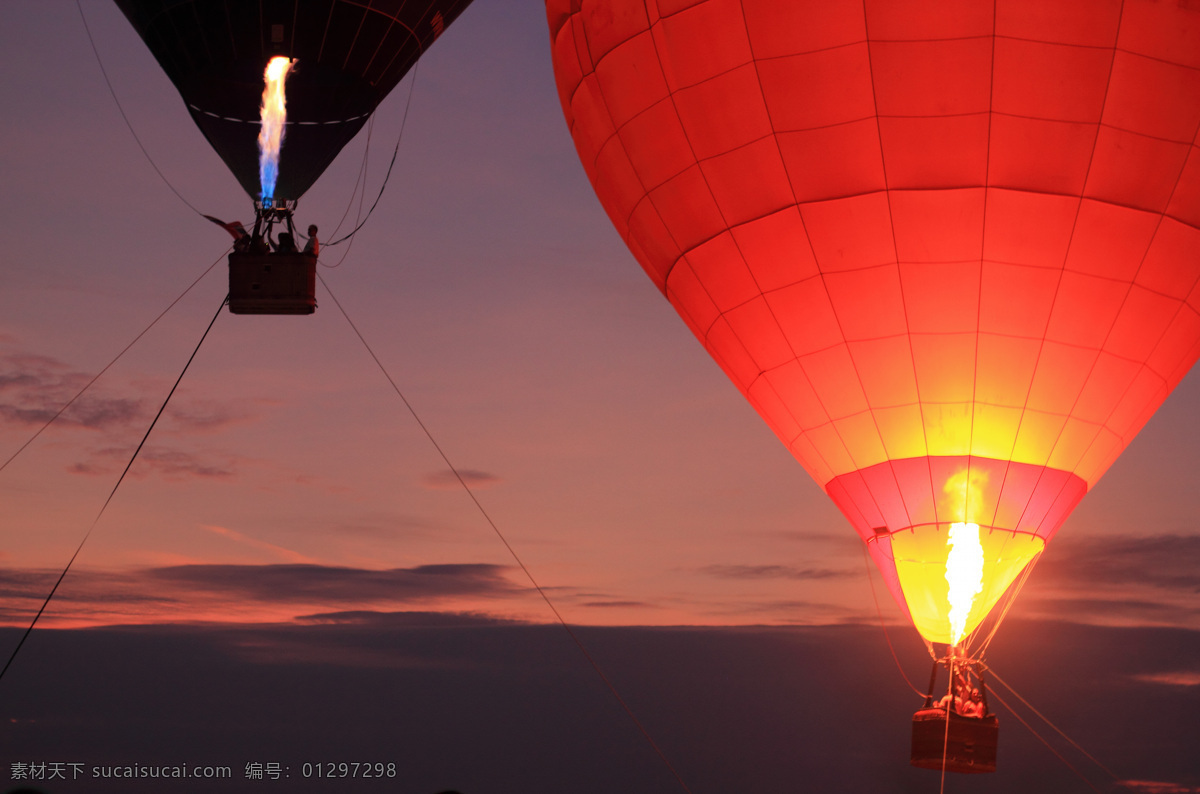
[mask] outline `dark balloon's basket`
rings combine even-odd
[[[963,716],[951,713],[947,731],[946,710],[939,708],[926,708],[916,712],[913,717],[911,760],[913,766],[929,769],[941,770],[944,762],[946,771],[961,773],[992,773],[996,771],[996,758],[998,738],[998,719],[993,715],[981,718]]]
[[[303,253],[236,253],[229,254],[229,309],[234,314],[272,314],[305,315],[314,313],[316,307],[315,290],[317,257]]]

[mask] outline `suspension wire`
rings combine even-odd
[[[946,708],[945,715],[945,727],[942,762],[941,766],[939,794],[944,794],[948,753],[948,745],[951,714],[955,707],[953,694],[954,676],[953,661],[947,664],[948,675]]]
[[[373,113],[368,119],[366,139],[362,158],[355,183],[342,216],[329,236],[335,237],[347,218],[356,198],[360,195],[360,189],[365,197],[365,178],[373,134],[375,118]],[[360,198],[360,214],[362,202]],[[355,223],[360,219],[356,216]]]
[[[882,616],[882,612],[871,572],[870,561],[867,555],[866,545],[864,541],[862,548],[867,577],[879,621],[879,625],[882,630],[886,643],[897,668],[907,685],[918,695],[924,698],[929,693],[922,693],[911,681],[902,667],[899,661]]]
[[[1091,789],[1100,794],[1100,790],[1086,777],[1068,761],[1027,722],[998,694],[994,688],[985,684],[988,691],[1025,727],[1048,749]],[[996,677],[993,669],[989,671]]]
[[[0,671],[0,680],[8,670],[44,612],[112,500],[164,411],[214,324],[228,300],[228,294],[221,303],[156,414],[90,526],[86,532],[72,555],[3,667]]]
[[[336,234],[336,229],[340,228],[353,203],[355,192],[359,198],[359,204],[355,220],[357,224],[362,217],[362,209],[366,193],[366,176],[371,134],[374,122],[374,115],[369,122],[367,143],[359,173],[359,179],[356,183],[355,190],[352,194],[342,219],[333,233]],[[330,265],[320,261],[318,263],[324,267],[331,269],[339,268],[348,257],[356,238],[352,236],[336,264]],[[358,191],[361,184],[362,190]]]
[[[1004,620],[1015,603],[1019,594],[1026,584],[1034,568],[1039,561],[1043,552],[1039,552],[1023,570],[1015,588],[1012,588],[1000,614],[995,621],[988,635],[979,649],[978,657],[981,662],[986,652]]]
[[[989,671],[992,677],[1000,683],[1023,704],[1046,724],[1056,732],[1076,749],[1115,781],[1122,780],[1117,775],[1082,747],[1047,718],[998,675],[993,668],[988,667]]]
[[[198,215],[204,215],[179,192],[167,178],[157,165],[140,139],[119,100],[107,73],[83,11],[80,0],[76,0],[76,5],[82,20],[89,42],[109,91],[120,114],[138,146],[153,169],[168,188],[190,209]]]
[[[203,217],[203,213],[184,197],[174,186],[157,165],[136,132],[121,104],[105,68],[79,0],[75,0],[90,44],[108,89],[121,116],[139,148],[153,169],[168,188],[193,212]],[[397,140],[383,183],[371,207],[355,228],[344,236],[324,245],[328,247],[338,245],[353,237],[367,222],[380,201],[389,181],[401,144],[415,86],[419,61],[413,64],[408,94]],[[366,156],[364,152],[363,174],[363,195],[365,198],[365,168]],[[369,151],[370,128],[368,128],[368,149]],[[353,202],[353,193],[346,211]],[[339,264],[325,267],[336,267],[341,265],[341,260]],[[342,225],[340,220],[336,229]]]
[[[140,332],[107,364],[98,372],[24,443],[6,460],[0,466],[1,472],[69,408],[103,375],[151,329],[217,265],[232,249],[232,246],[209,266],[181,293]]]
[[[408,94],[397,140],[385,177],[378,194],[366,216],[353,230],[346,235],[325,245],[335,246],[353,237],[366,223],[373,213],[383,195],[391,175],[403,137],[407,119],[411,105],[418,69],[419,61],[414,63]]]
[[[318,264],[328,269],[335,269],[340,267],[346,260],[353,246],[355,238],[351,236],[349,243],[343,251],[342,256],[338,259],[337,263],[331,265],[319,260],[318,259]]]
[[[653,750],[657,754],[683,790],[691,794],[691,790],[676,769],[588,650],[571,626],[563,617],[548,595],[516,552],[477,497],[458,469],[452,462],[376,354],[320,273],[316,276],[407,410],[443,461],[453,474],[479,512],[584,657]]]

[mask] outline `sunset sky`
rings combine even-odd
[[[694,791],[786,790],[798,780],[835,781],[838,769],[858,764],[859,790],[931,791],[937,777],[907,768],[907,719],[915,704],[884,646],[859,541],[844,518],[727,381],[623,246],[589,187],[557,104],[542,4],[477,0],[420,62],[396,166],[378,208],[351,245],[325,249],[319,271],[492,519],[567,619],[617,678]],[[253,753],[322,753],[351,737],[430,729],[405,745],[410,791],[680,791],[574,648],[546,626],[555,620],[322,290],[313,317],[220,317],[140,456],[17,663],[0,685],[0,739],[22,756],[0,758],[0,791],[14,759],[207,755],[244,764]],[[224,252],[230,238],[175,197],[144,158],[108,91],[74,2],[7,4],[0,33],[0,463]],[[1067,522],[1033,575],[997,646],[997,670],[1044,712],[1085,735],[1121,776],[1175,787],[1126,786],[1149,794],[1200,791],[1200,579],[1200,373],[1191,373]],[[5,627],[23,627],[84,534],[228,288],[221,262],[60,420],[0,473],[0,606]],[[193,125],[176,91],[113,3],[84,0],[86,18],[124,112],[164,176],[198,210],[228,220],[252,221],[251,203]],[[377,111],[369,145],[360,133],[299,205],[298,224],[318,223],[327,241],[374,201],[399,131],[411,77]],[[1001,738],[1023,748],[995,778],[953,781],[955,791],[1088,790],[1010,719]],[[265,692],[303,687],[325,722],[291,745],[272,732],[298,718],[276,698],[251,717],[208,710],[179,691]],[[909,677],[924,685],[927,657],[875,575],[880,605]],[[838,685],[853,704],[828,733],[790,712],[838,711]],[[117,737],[159,731],[155,739],[123,742],[78,727],[112,723]],[[876,732],[898,755],[856,761]],[[412,697],[383,693],[392,675],[407,675]],[[366,150],[366,204],[352,196]],[[1104,686],[1115,712],[1104,712],[1091,682]],[[362,708],[337,699],[344,683]],[[5,659],[19,632],[2,633]],[[462,723],[438,711],[450,699]],[[1160,703],[1156,722],[1138,704]],[[107,679],[113,692],[84,688]]]

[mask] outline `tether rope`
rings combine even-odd
[[[91,47],[107,87],[120,114],[136,143],[147,161],[166,186],[191,210],[198,215],[205,217],[203,213],[184,197],[159,168],[136,132],[117,95],[105,68],[79,0],[75,2]],[[397,140],[387,171],[378,193],[370,209],[351,232],[324,245],[328,247],[336,246],[350,239],[366,224],[378,205],[390,179],[403,137],[414,91],[419,61],[413,64],[408,94]],[[372,119],[375,108],[371,110]],[[365,198],[365,180],[363,194]]]
[[[955,708],[955,700],[953,695],[954,677],[953,663],[947,665],[948,676],[945,717],[945,727],[941,768],[939,794],[944,794],[948,756],[948,745],[951,717],[951,713]]]
[[[319,272],[317,277],[370,356],[389,383],[407,410],[469,497],[471,501],[550,610],[595,672],[653,750],[662,761],[684,791],[691,794],[691,790],[663,751],[658,745],[593,657],[576,633],[563,617],[552,601],[510,544],[461,474],[401,390]]]
[[[69,400],[34,433],[28,440],[0,465],[1,472],[69,408],[102,376],[120,359],[211,271],[233,248],[229,248],[211,264],[180,294],[140,332],[111,360],[98,372]]]
[[[329,246],[335,246],[353,237],[367,222],[376,208],[389,182],[403,137],[414,91],[419,61],[413,65],[409,90],[397,140],[385,177],[378,194],[367,214],[353,230],[344,236],[327,244]]]
[[[1015,603],[1018,596],[1025,586],[1035,566],[1040,560],[1043,551],[1039,552],[1024,568],[1015,586],[1011,590],[1003,607],[1000,614],[995,621],[989,633],[981,645],[978,652],[978,659],[982,661],[986,652],[1004,620]]]
[[[80,15],[92,49],[107,87],[121,116],[138,146],[148,162],[164,183],[186,206],[198,215],[204,215],[178,191],[157,165],[142,142],[125,112],[110,80],[89,27],[81,5],[80,0],[76,0],[76,5]]]
[[[1011,707],[996,691],[993,687],[987,685],[987,690],[1025,727],[1048,749],[1086,784],[1091,789],[1099,794],[1101,792],[1082,773],[1071,764]],[[990,670],[993,676],[995,677],[994,670]]]
[[[13,650],[0,673],[0,680],[9,669],[47,607],[109,505],[172,397],[225,305],[228,300],[226,296],[211,320],[175,382],[146,431],[89,528],[83,537],[36,614]]]
[[[362,209],[366,193],[366,178],[371,138],[374,122],[374,116],[372,116],[368,126],[367,140],[354,190],[351,195],[342,218],[331,236],[335,236],[348,215],[356,195],[358,196],[358,208],[355,219],[356,225],[362,218]],[[318,264],[328,269],[335,269],[340,267],[347,259],[353,247],[355,238],[351,237],[336,264],[331,265],[319,260]],[[397,147],[400,143],[398,138]]]
[[[373,114],[368,121],[365,143],[363,153],[355,183],[342,216],[332,231],[329,236],[335,238],[345,222],[357,197],[359,200],[359,215],[356,216],[355,223],[360,219],[362,200],[361,196],[365,196],[365,183],[373,132],[373,128],[375,119]]]
[[[1024,705],[1077,750],[1113,779],[1117,781],[1122,780],[1106,766],[1088,752],[1047,718],[998,675],[992,667],[987,668],[992,678],[1000,683]]]
[[[867,576],[879,621],[879,625],[882,630],[889,650],[898,670],[908,686],[918,695],[923,698],[930,694],[921,692],[911,681],[902,667],[899,661],[885,624],[873,580],[870,561],[866,549],[865,541],[862,547]]]

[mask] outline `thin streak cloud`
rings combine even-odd
[[[486,488],[500,483],[501,479],[497,476],[487,472],[471,469],[460,469],[456,472],[446,469],[426,474],[421,480],[423,487],[434,490],[442,490],[462,487],[459,478],[469,486],[476,489]]]

